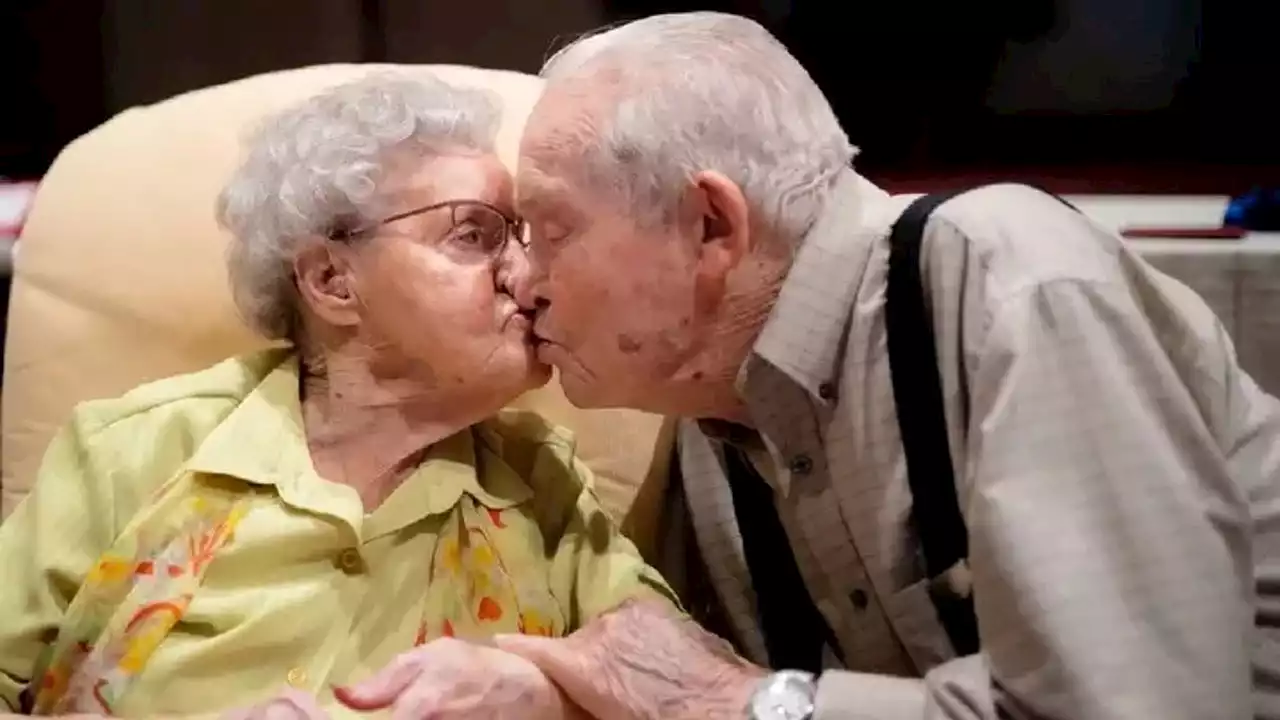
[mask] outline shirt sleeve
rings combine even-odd
[[[635,545],[623,535],[595,496],[591,471],[575,457],[569,464],[578,481],[565,486],[574,488],[574,495],[567,498],[570,508],[556,541],[552,563],[552,591],[564,606],[572,631],[629,599],[648,599],[666,603],[675,609],[679,607],[676,595],[657,571],[644,562]]]
[[[109,547],[114,535],[114,506],[108,469],[100,462],[102,456],[94,451],[84,415],[80,414],[56,436],[47,450],[31,493],[0,527],[0,701],[11,711],[18,712],[21,694],[31,680],[35,664],[47,644],[55,637],[66,609],[94,562]]]
[[[1062,280],[1036,286],[1004,303],[993,318],[985,346],[973,365],[966,511],[982,654],[944,663],[919,680],[894,681],[855,673],[829,673],[820,680],[818,720],[852,717],[993,720],[999,717],[1108,720],[1251,717],[1250,637],[1253,619],[1248,509],[1196,393],[1188,385],[1226,390],[1216,370],[1173,358],[1195,350],[1167,347],[1139,303],[1163,300],[1140,297],[1122,282]]]

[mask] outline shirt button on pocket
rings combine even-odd
[[[346,574],[354,574],[361,571],[363,564],[359,551],[353,548],[348,548],[340,553],[338,557],[338,565]]]
[[[288,671],[286,679],[289,685],[295,688],[300,689],[305,688],[308,677],[307,672],[301,668],[293,668]]]
[[[860,588],[854,590],[850,595],[850,601],[855,609],[860,612],[866,610],[869,605],[870,600],[866,591]]]
[[[812,472],[813,466],[813,462],[810,456],[806,454],[801,454],[793,457],[790,461],[788,465],[790,472],[799,476],[806,476]]]

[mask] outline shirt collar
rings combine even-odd
[[[823,404],[832,400],[842,358],[848,320],[856,298],[862,286],[876,243],[883,238],[891,221],[889,195],[848,168],[842,172],[824,210],[802,242],[772,310],[746,361],[737,375],[738,392],[751,403],[754,378],[765,364],[781,372]]]
[[[199,445],[187,465],[190,471],[227,475],[258,485],[277,485],[283,480],[314,472],[303,429],[299,395],[299,371],[296,354],[274,350],[280,356],[262,369],[257,382],[236,406]],[[253,372],[253,363],[244,363],[246,368]]]
[[[275,487],[282,495],[309,496],[298,488],[325,482],[315,471],[306,439],[299,396],[299,364],[295,354],[282,352],[260,381],[198,447],[187,466],[190,471],[231,476],[255,485]],[[450,511],[465,493],[490,510],[510,508],[532,497],[528,485],[502,459],[502,435],[484,424],[461,431],[433,445],[418,468],[397,488],[382,506],[379,526],[402,527],[418,518]],[[326,501],[323,494],[311,496],[320,502],[312,509],[344,517],[350,513]]]

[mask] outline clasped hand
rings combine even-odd
[[[334,698],[345,707],[361,712],[389,710],[393,720],[451,720],[458,717],[479,720],[560,720],[582,716],[536,665],[521,657],[487,645],[449,638],[441,638],[402,654],[375,675],[354,686],[334,689]],[[224,720],[327,720],[330,716],[323,706],[329,703],[327,698],[317,698],[297,690],[289,690],[265,703],[223,715]]]

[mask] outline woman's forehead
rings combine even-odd
[[[390,175],[380,189],[386,195],[405,201],[421,204],[426,203],[474,199],[501,206],[512,205],[513,181],[510,171],[495,155],[448,155],[429,158]]]

